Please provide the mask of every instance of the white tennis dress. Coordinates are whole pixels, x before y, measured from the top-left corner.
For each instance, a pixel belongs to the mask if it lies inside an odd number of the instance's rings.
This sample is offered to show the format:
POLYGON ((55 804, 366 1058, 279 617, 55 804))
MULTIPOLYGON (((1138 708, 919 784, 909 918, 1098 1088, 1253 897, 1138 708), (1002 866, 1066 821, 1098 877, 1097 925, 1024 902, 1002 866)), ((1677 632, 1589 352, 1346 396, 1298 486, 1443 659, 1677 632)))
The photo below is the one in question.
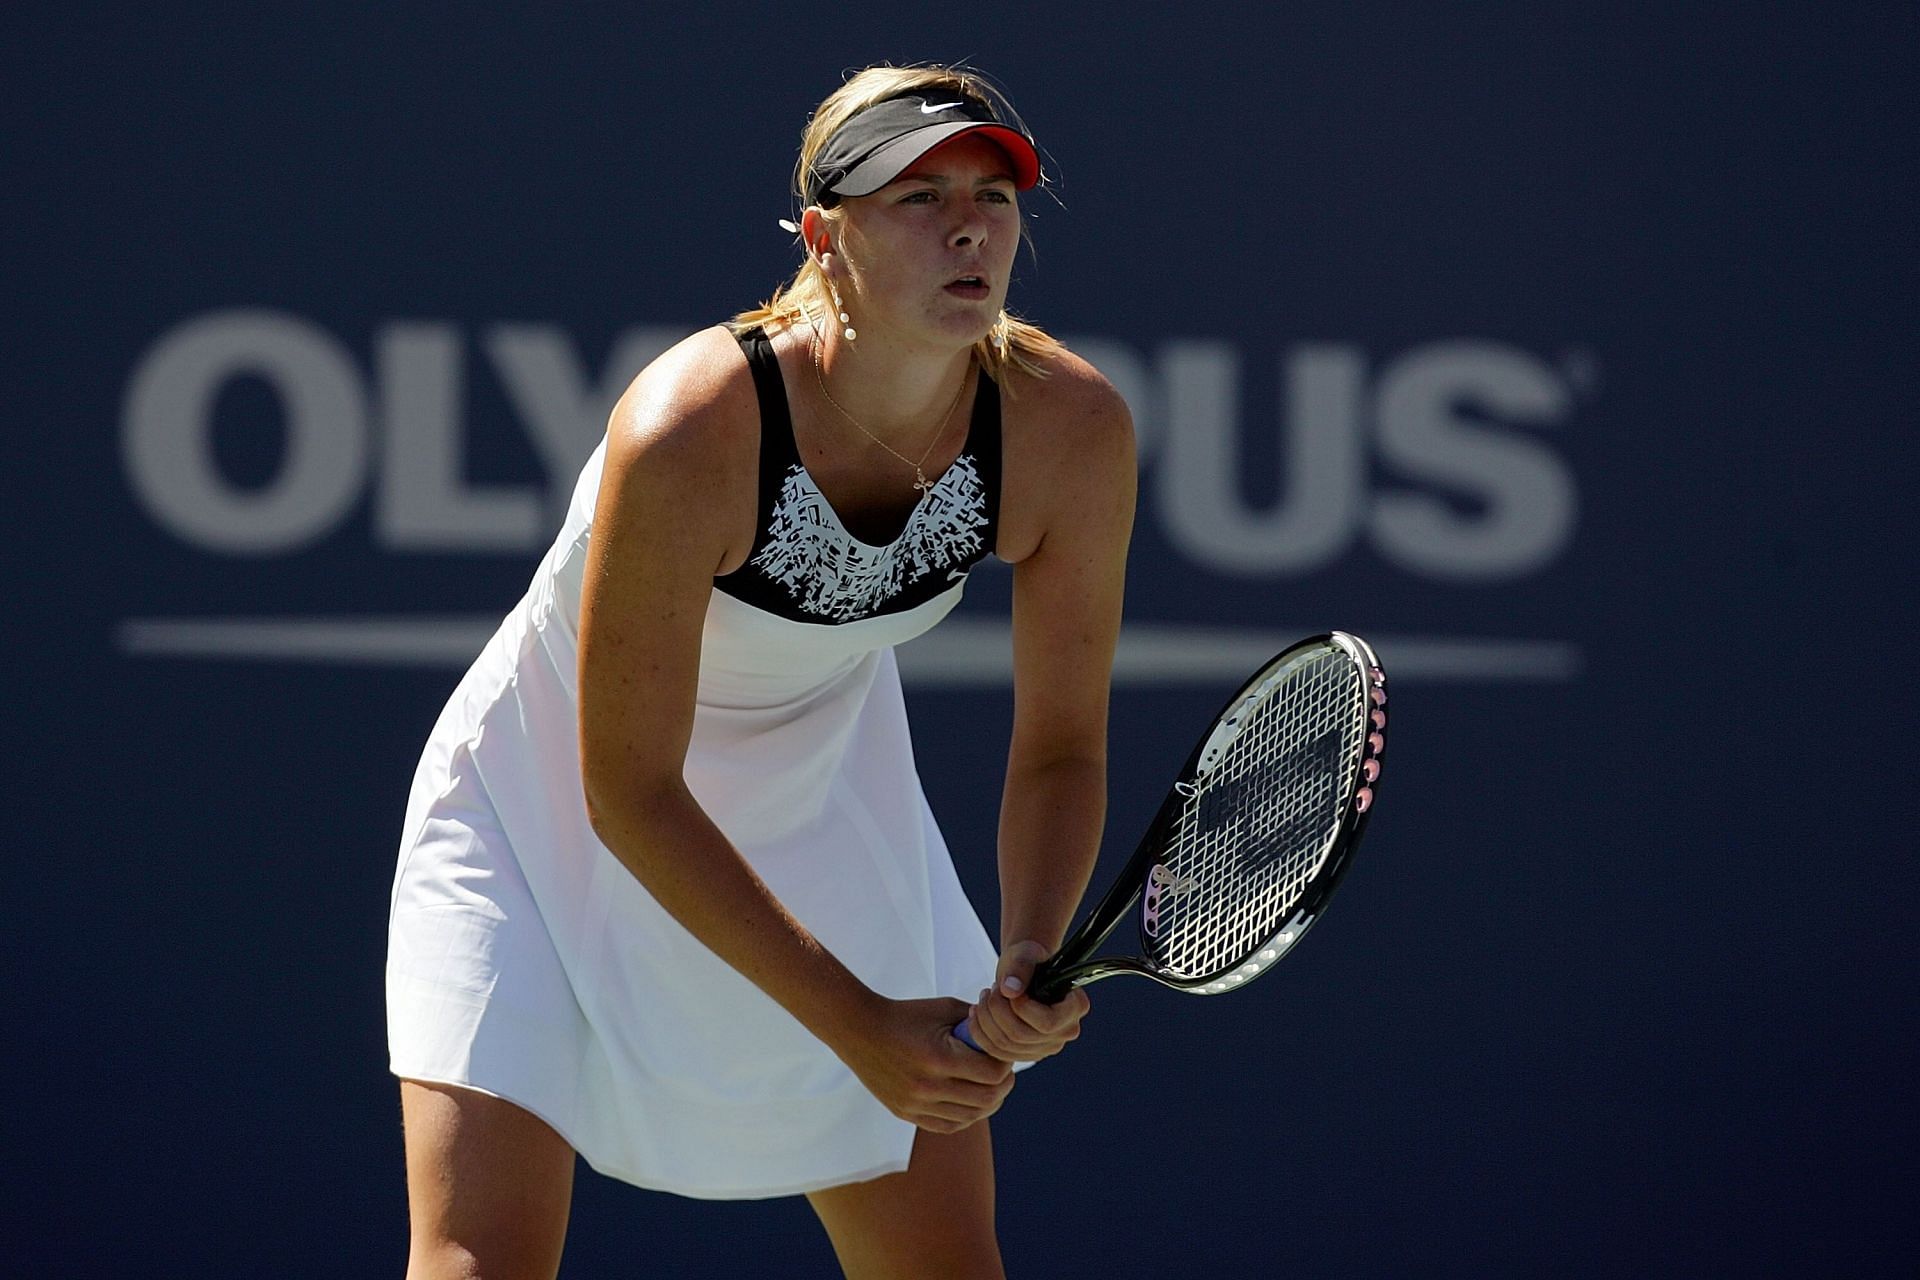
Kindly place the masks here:
MULTIPOLYGON (((412 783, 393 894, 386 979, 391 1071, 405 1078, 467 1086, 513 1101, 548 1122, 599 1172, 643 1186, 708 1198, 754 1198, 802 1192, 906 1169, 915 1129, 888 1112, 820 1040, 675 922, 595 836, 585 813, 578 762, 577 617, 604 444, 583 469, 562 528, 531 584, 459 685, 435 725, 412 783)), ((992 981, 997 953, 961 888, 917 777, 892 646, 925 632, 960 601, 966 571, 992 548, 999 484, 999 396, 983 372, 967 446, 887 546, 864 544, 847 533, 798 460, 777 363, 763 334, 738 335, 754 371, 762 418, 760 521, 754 550, 740 571, 716 582, 705 622, 697 705, 684 774, 691 792, 787 908, 864 983, 889 998, 973 997, 992 981)))

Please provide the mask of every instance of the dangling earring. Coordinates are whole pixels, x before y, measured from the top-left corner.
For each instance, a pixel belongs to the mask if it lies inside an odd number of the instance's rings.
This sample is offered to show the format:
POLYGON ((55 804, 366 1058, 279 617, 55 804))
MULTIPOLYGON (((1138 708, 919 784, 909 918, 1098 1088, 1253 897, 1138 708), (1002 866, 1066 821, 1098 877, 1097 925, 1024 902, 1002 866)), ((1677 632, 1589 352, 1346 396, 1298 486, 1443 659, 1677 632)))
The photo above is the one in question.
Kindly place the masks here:
POLYGON ((990 340, 997 354, 1003 358, 1006 354, 1009 338, 1010 322, 1007 314, 1003 309, 990 332, 990 340))
POLYGON ((835 284, 829 278, 828 283, 839 321, 843 326, 843 336, 850 343, 856 340, 858 332, 851 326, 850 318, 835 284))

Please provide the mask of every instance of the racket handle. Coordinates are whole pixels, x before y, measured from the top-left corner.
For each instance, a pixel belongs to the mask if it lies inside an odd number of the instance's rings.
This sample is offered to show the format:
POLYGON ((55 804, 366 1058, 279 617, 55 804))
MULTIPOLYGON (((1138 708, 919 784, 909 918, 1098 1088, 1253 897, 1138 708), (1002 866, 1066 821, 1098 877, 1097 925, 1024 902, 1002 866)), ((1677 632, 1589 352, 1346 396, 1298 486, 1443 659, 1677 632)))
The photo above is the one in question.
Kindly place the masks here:
MULTIPOLYGON (((1055 968, 1050 961, 1045 961, 1035 970, 1030 991, 1032 998, 1047 1004, 1056 1003, 1074 988, 1071 980, 1062 980, 1055 977, 1055 968)), ((977 1052, 984 1052, 974 1039, 971 1029, 971 1014, 953 1028, 951 1035, 977 1052)))
POLYGON ((1029 993, 1032 999, 1047 1005, 1055 1004, 1066 997, 1075 987, 1071 979, 1062 979, 1057 976, 1058 969, 1049 962, 1042 962, 1033 975, 1029 993))

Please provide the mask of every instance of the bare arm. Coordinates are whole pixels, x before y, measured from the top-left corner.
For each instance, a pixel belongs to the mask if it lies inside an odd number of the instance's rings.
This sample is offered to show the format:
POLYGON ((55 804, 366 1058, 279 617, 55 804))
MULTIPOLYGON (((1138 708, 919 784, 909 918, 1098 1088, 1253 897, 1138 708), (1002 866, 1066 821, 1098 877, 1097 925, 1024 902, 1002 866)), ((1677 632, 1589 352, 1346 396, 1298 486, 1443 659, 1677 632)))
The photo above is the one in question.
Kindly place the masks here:
POLYGON ((642 376, 614 412, 583 586, 579 663, 581 765, 586 808, 598 837, 678 922, 831 1047, 896 1114, 931 1128, 962 1127, 1002 1094, 998 1076, 949 1051, 942 1028, 955 1020, 945 1008, 911 1020, 902 1006, 955 1002, 890 1002, 863 985, 787 911, 691 795, 682 774, 693 725, 702 631, 713 578, 736 555, 753 498, 752 431, 744 454, 740 424, 756 421, 752 390, 728 336, 699 335, 642 376), (957 1063, 974 1072, 955 1080, 957 1063))
MULTIPOLYGON (((1002 905, 1002 981, 1012 972, 1024 982, 1035 962, 1056 950, 1074 916, 1097 858, 1105 815, 1108 705, 1113 657, 1120 624, 1126 554, 1135 503, 1135 463, 1131 420, 1122 401, 1098 375, 1077 362, 1057 374, 1064 386, 1050 389, 1048 435, 1019 482, 1038 514, 1036 521, 1011 531, 1025 553, 1016 563, 1014 595, 1015 716, 999 827, 999 862, 1002 905)), ((1075 1033, 1087 1001, 1079 992, 1052 1011, 1021 998, 1008 1003, 1003 990, 984 1006, 988 1030, 981 1043, 1003 1057, 1054 1051, 1075 1033)))

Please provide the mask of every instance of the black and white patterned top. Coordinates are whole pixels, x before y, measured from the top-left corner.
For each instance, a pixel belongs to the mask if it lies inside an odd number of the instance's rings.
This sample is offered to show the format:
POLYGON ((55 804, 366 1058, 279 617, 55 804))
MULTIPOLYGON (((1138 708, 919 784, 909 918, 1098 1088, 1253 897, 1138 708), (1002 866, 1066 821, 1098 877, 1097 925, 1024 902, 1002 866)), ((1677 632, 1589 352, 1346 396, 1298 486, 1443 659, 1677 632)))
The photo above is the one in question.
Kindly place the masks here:
POLYGON ((982 369, 966 441, 957 459, 921 497, 895 539, 880 546, 850 535, 798 457, 784 384, 771 342, 760 328, 735 333, 752 369, 760 407, 759 510, 754 546, 741 569, 715 579, 715 588, 750 605, 796 621, 833 625, 911 609, 949 590, 994 548, 1000 493, 1000 410, 997 386, 982 369))

